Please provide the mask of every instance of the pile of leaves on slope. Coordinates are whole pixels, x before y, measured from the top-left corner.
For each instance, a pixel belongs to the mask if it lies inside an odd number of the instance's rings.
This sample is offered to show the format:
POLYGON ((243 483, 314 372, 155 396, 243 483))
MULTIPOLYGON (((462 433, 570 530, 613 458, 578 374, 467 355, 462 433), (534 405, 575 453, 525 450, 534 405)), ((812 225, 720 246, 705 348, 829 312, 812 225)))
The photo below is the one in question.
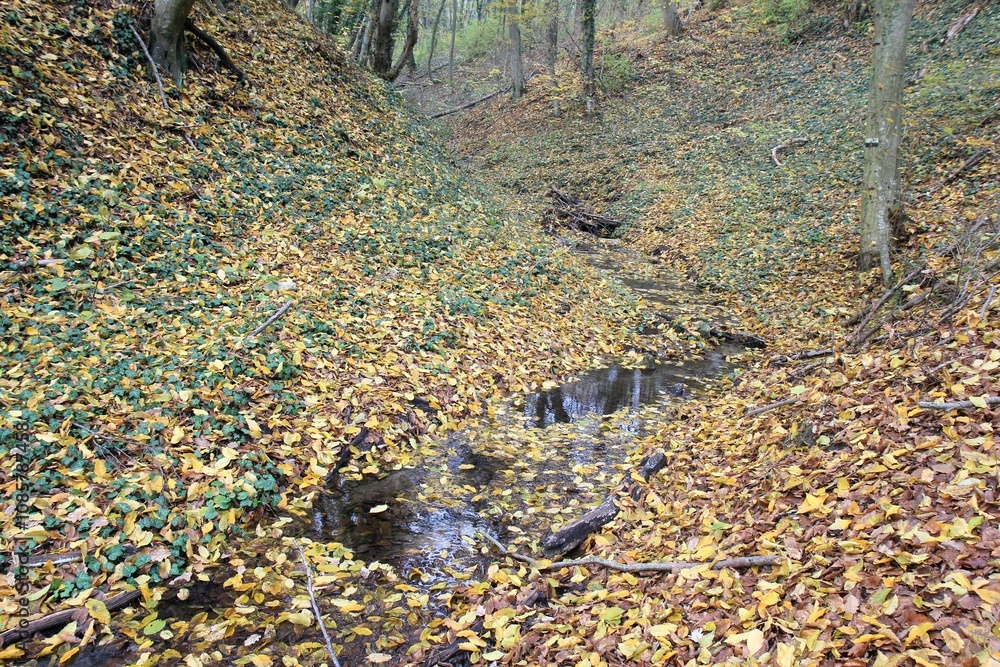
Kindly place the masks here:
MULTIPOLYGON (((589 365, 596 356, 612 352, 634 310, 622 293, 530 230, 508 222, 483 194, 464 184, 385 86, 346 65, 337 47, 315 36, 278 2, 235 3, 224 19, 198 13, 193 20, 219 37, 251 80, 241 85, 196 41, 183 93, 169 88, 164 109, 132 29, 145 30, 130 4, 16 0, 5 7, 0 33, 0 276, 0 429, 5 499, 19 489, 14 464, 27 466, 29 511, 21 517, 8 499, 0 516, 3 550, 25 546, 35 553, 77 552, 83 565, 29 568, 31 617, 91 602, 92 614, 72 626, 87 642, 108 631, 100 597, 140 584, 148 602, 159 596, 154 587, 186 571, 202 573, 226 557, 231 537, 270 508, 293 510, 344 461, 353 441, 348 472, 357 476, 404 465, 422 434, 453 428, 458 420, 486 412, 493 397, 589 365), (32 428, 28 446, 15 449, 12 429, 21 422, 32 428), (283 309, 282 316, 254 336, 253 330, 283 309)), ((145 647, 172 634, 155 613, 134 617, 126 629, 145 647)), ((4 578, 0 626, 19 610, 11 569, 4 578)), ((28 651, 63 655, 78 638, 70 630, 28 651)), ((3 648, 3 658, 21 655, 21 647, 3 648)))
POLYGON ((625 197, 646 179, 659 193, 641 212, 632 240, 730 300, 749 326, 773 342, 733 389, 706 402, 674 407, 658 433, 647 438, 644 453, 664 449, 671 461, 637 503, 622 497, 624 512, 583 550, 622 562, 703 561, 706 565, 667 575, 614 572, 598 567, 539 572, 512 560, 494 570, 490 589, 456 593, 457 637, 482 620, 476 651, 507 664, 604 664, 943 665, 994 665, 1000 663, 1000 556, 997 527, 1000 466, 996 443, 1000 323, 996 293, 1000 207, 997 152, 998 12, 987 4, 959 36, 944 44, 945 31, 971 8, 964 2, 924 6, 914 21, 905 170, 908 181, 907 219, 897 240, 900 285, 869 320, 863 310, 885 294, 875 276, 852 277, 868 44, 865 34, 833 34, 784 52, 746 22, 746 8, 703 15, 692 26, 700 40, 671 42, 644 51, 643 84, 601 119, 552 118, 540 92, 534 106, 502 107, 479 113, 518 115, 532 147, 569 142, 571 151, 519 160, 501 140, 465 126, 485 163, 514 185, 579 178, 615 172, 614 158, 632 160, 645 167, 606 200, 625 197), (709 569, 715 559, 755 554, 781 555, 779 566, 739 571, 709 569), (779 152, 776 166, 770 149, 800 135, 810 138, 807 145, 779 152), (823 348, 831 353, 797 360, 792 355, 823 348), (957 171, 978 153, 981 160, 967 171, 957 171), (625 150, 634 131, 637 159, 625 150), (919 403, 961 403, 956 410, 919 403), (537 590, 549 600, 539 607, 537 590))

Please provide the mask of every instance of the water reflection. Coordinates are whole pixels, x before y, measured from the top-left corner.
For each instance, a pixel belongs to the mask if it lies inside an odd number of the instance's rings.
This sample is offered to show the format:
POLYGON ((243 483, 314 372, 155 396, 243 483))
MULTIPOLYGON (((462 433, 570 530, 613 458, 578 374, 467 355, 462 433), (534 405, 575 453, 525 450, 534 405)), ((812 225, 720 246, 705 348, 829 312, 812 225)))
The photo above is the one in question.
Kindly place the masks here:
POLYGON ((522 407, 527 426, 543 428, 556 423, 569 423, 589 414, 608 415, 624 408, 638 409, 640 405, 657 402, 668 396, 681 397, 689 390, 702 391, 706 388, 700 378, 708 378, 731 371, 733 367, 726 359, 727 354, 734 354, 739 348, 723 346, 710 352, 705 358, 680 365, 662 365, 647 369, 628 369, 617 364, 585 373, 579 379, 556 388, 527 396, 522 407))

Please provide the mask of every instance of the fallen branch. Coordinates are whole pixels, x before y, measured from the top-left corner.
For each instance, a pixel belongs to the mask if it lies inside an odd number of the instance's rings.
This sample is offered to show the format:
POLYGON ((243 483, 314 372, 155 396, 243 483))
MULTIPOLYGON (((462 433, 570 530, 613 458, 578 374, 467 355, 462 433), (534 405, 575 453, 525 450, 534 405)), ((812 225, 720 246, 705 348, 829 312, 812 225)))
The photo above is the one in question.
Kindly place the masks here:
POLYGON ((748 334, 737 332, 731 332, 713 328, 708 332, 711 336, 719 338, 725 341, 739 345, 747 348, 758 349, 765 349, 767 346, 767 342, 761 338, 748 334))
MULTIPOLYGON (((612 560, 595 557, 588 557, 580 559, 555 562, 539 566, 535 569, 544 570, 561 569, 565 567, 588 566, 598 566, 625 572, 674 572, 708 564, 704 562, 659 562, 637 563, 622 563, 612 560)), ((711 570, 719 570, 729 568, 737 569, 776 564, 783 558, 777 555, 767 556, 750 556, 725 559, 711 564, 711 570)))
POLYGON ((150 54, 149 50, 131 21, 129 21, 129 28, 140 46, 143 53, 146 57, 151 67, 152 71, 159 93, 162 105, 165 109, 169 109, 168 103, 164 91, 162 81, 159 75, 157 66, 150 54))
MULTIPOLYGON (((553 570, 581 566, 598 566, 625 572, 676 572, 681 570, 708 564, 704 562, 688 562, 684 561, 668 562, 624 563, 593 556, 573 560, 549 562, 537 560, 527 556, 510 551, 494 538, 486 533, 479 532, 475 534, 485 539, 501 552, 514 559, 527 564, 535 570, 553 570)), ((776 564, 782 557, 777 555, 750 556, 725 559, 711 564, 711 569, 718 570, 729 568, 735 569, 776 564)))
MULTIPOLYGON (((541 543, 542 551, 548 555, 567 553, 584 541, 591 533, 595 532, 616 517, 620 510, 616 502, 619 494, 625 492, 636 500, 641 492, 641 486, 626 480, 617 491, 611 494, 598 506, 577 519, 545 537, 541 543)), ((638 474, 647 483, 652 475, 666 466, 668 460, 661 451, 643 459, 640 464, 638 474)))
MULTIPOLYGON (((965 400, 953 402, 944 402, 922 401, 917 403, 920 408, 934 410, 949 411, 963 409, 967 409, 975 407, 982 409, 981 406, 976 406, 971 400, 965 400)), ((1000 404, 1000 396, 996 397, 988 397, 983 400, 987 406, 996 405, 1000 404)))
POLYGON ((861 321, 853 337, 851 345, 858 345, 869 337, 871 333, 861 338, 865 328, 871 320, 888 300, 902 287, 909 282, 925 269, 922 264, 902 278, 897 284, 885 291, 881 298, 871 307, 861 321))
POLYGON ((429 116, 430 119, 434 119, 453 114, 466 109, 471 108, 481 103, 491 99, 510 90, 512 86, 507 86, 506 88, 500 89, 470 102, 461 105, 444 111, 438 112, 429 116))
POLYGON ((957 19, 948 29, 945 36, 942 40, 942 44, 947 44, 963 31, 968 24, 976 17, 982 8, 982 4, 977 4, 968 12, 957 19))
POLYGON ((590 212, 581 200, 552 188, 548 194, 553 200, 553 205, 543 215, 543 225, 551 230, 558 224, 577 231, 581 231, 597 236, 610 236, 622 225, 622 221, 590 212))
POLYGON ((295 545, 300 557, 307 576, 307 588, 315 616, 322 632, 326 647, 335 667, 341 667, 337 655, 332 646, 331 640, 327 630, 315 596, 311 568, 305 555, 300 545, 296 541, 295 545))
POLYGON ((924 195, 925 198, 935 194, 946 186, 958 179, 961 174, 976 167, 986 156, 990 152, 985 148, 977 151, 964 163, 950 174, 938 185, 924 195))
POLYGON ((65 259, 53 258, 46 258, 48 259, 32 260, 27 260, 20 262, 14 262, 8 265, 9 267, 7 270, 15 272, 29 268, 50 266, 67 261, 65 259))
POLYGON ((771 151, 771 155, 775 164, 780 167, 782 164, 778 159, 777 154, 779 150, 786 150, 789 148, 807 143, 809 139, 806 137, 797 137, 776 146, 771 151))
MULTIPOLYGON (((86 607, 76 607, 51 613, 30 622, 25 626, 11 629, 0 634, 0 648, 12 642, 20 641, 30 635, 64 625, 72 620, 77 613, 86 613, 86 607)), ((121 593, 105 600, 105 606, 109 612, 125 606, 141 597, 141 593, 138 589, 121 593)))
POLYGON ((239 82, 249 81, 245 74, 235 63, 230 57, 222 45, 213 37, 208 33, 195 25, 191 19, 187 19, 185 23, 185 28, 212 49, 216 54, 219 59, 221 64, 235 74, 239 82))
POLYGON ((780 401, 755 408, 748 410, 745 416, 750 417, 756 416, 778 408, 798 402, 800 400, 801 394, 784 399, 780 401))
POLYGON ((263 331, 285 314, 290 307, 294 304, 294 300, 291 300, 282 305, 277 311, 245 337, 244 340, 251 337, 255 336, 263 331))

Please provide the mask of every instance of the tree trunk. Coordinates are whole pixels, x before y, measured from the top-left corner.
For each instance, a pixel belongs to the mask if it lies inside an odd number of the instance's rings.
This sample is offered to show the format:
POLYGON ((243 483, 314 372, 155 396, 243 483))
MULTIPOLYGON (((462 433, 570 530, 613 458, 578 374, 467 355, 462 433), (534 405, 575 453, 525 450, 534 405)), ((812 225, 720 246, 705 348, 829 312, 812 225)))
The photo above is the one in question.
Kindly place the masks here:
POLYGON ((676 37, 680 35, 682 30, 682 26, 679 14, 676 6, 672 0, 662 0, 662 14, 665 32, 670 37, 676 37))
POLYGON ((185 23, 195 0, 156 0, 151 25, 151 55, 154 61, 174 82, 179 89, 182 85, 187 63, 184 37, 185 23))
POLYGON ((411 62, 413 50, 416 44, 418 37, 419 0, 410 0, 407 23, 408 27, 407 35, 404 44, 403 51, 397 64, 383 77, 389 81, 394 81, 400 74, 404 66, 411 62))
POLYGON ((517 100, 522 96, 525 85, 521 34, 518 17, 519 11, 518 0, 510 0, 508 7, 509 25, 509 35, 511 43, 511 50, 512 100, 517 100))
POLYGON ((449 57, 449 83, 452 88, 454 87, 454 61, 457 25, 457 6, 457 0, 452 0, 452 14, 451 39, 449 57))
POLYGON ((362 38, 359 43, 356 59, 356 62, 363 65, 367 60, 371 36, 373 19, 370 16, 366 18, 362 38))
POLYGON ((583 47, 581 69, 583 77, 584 91, 588 115, 593 111, 595 91, 595 75, 593 58, 594 54, 596 0, 581 0, 582 12, 581 20, 583 47))
POLYGON ((391 70, 394 47, 394 35, 396 19, 398 8, 398 0, 381 0, 376 18, 373 40, 373 59, 372 66, 374 73, 385 78, 391 70))
POLYGON ((859 256, 859 268, 863 271, 869 270, 877 264, 881 266, 883 282, 887 284, 891 281, 890 240, 890 216, 900 204, 901 186, 898 161, 902 135, 902 103, 905 75, 906 41, 915 6, 915 0, 876 0, 874 4, 874 44, 866 123, 864 175, 861 218, 861 246, 859 256))
POLYGON ((428 77, 432 79, 432 64, 438 29, 441 18, 447 2, 447 0, 442 0, 441 4, 434 23, 433 27, 430 47, 428 59, 428 77))
POLYGON ((581 34, 584 17, 584 5, 587 0, 575 0, 575 13, 573 29, 573 35, 575 39, 579 41, 581 38, 581 34))
POLYGON ((546 35, 546 68, 550 77, 553 77, 553 86, 554 82, 558 43, 559 13, 558 0, 547 0, 546 11, 547 16, 546 35))

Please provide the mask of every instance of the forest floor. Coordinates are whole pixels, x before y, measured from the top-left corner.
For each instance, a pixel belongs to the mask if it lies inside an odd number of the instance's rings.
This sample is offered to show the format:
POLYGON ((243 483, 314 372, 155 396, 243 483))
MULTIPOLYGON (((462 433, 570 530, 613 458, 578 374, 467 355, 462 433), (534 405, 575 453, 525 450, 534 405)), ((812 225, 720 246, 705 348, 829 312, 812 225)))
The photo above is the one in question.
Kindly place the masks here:
POLYGON ((746 572, 708 570, 668 576, 569 568, 562 576, 533 579, 529 568, 510 560, 519 581, 500 575, 487 593, 469 593, 469 609, 484 608, 505 662, 529 664, 840 664, 863 665, 998 664, 1000 467, 994 441, 1000 361, 996 291, 997 234, 1000 229, 1000 71, 997 60, 1000 13, 988 8, 958 37, 945 43, 946 29, 972 7, 965 2, 924 5, 914 21, 907 102, 907 216, 896 236, 897 289, 888 295, 876 277, 854 272, 869 44, 866 26, 844 31, 836 17, 817 17, 793 45, 777 39, 748 6, 695 15, 679 41, 608 34, 598 60, 607 93, 591 118, 567 91, 574 76, 566 71, 553 90, 536 83, 519 102, 495 101, 446 120, 451 149, 469 173, 494 185, 524 219, 542 221, 552 187, 582 197, 603 214, 627 221, 623 240, 724 303, 742 330, 766 339, 770 348, 742 359, 735 385, 717 386, 710 398, 673 404, 662 410, 659 428, 636 444, 643 454, 664 450, 671 464, 648 485, 647 494, 583 549, 590 554, 627 562, 718 559, 754 554, 782 554, 781 566, 746 572), (540 609, 524 604, 524 586, 544 589, 549 605, 540 609), (919 403, 964 401, 958 411, 919 403), (952 175, 977 154, 983 158, 971 169, 952 175), (772 150, 800 136, 806 143, 772 150))
POLYGON ((605 97, 596 117, 584 117, 569 72, 552 91, 534 82, 525 99, 472 109, 432 133, 383 84, 357 75, 337 51, 275 2, 238 2, 225 19, 199 13, 194 20, 223 38, 253 83, 241 86, 199 46, 183 94, 169 89, 164 109, 131 30, 131 6, 15 0, 0 29, 0 217, 0 360, 0 450, 5 498, 26 490, 29 509, 0 504, 4 551, 27 546, 36 559, 20 574, 5 564, 0 625, 76 610, 47 632, 0 648, 0 660, 92 664, 330 664, 306 584, 306 560, 326 627, 345 664, 432 661, 538 665, 699 664, 996 664, 1000 659, 999 461, 994 440, 1000 359, 997 271, 1000 11, 990 4, 948 45, 940 38, 967 6, 952 1, 923 7, 915 23, 906 166, 909 200, 895 258, 900 288, 885 297, 878 277, 853 271, 868 44, 864 29, 844 33, 831 22, 792 45, 778 42, 746 6, 693 16, 682 39, 666 42, 624 28, 600 45, 605 97), (631 373, 679 361, 678 375, 725 372, 689 396, 539 430, 526 417, 571 375, 616 362, 615 374, 631 373), (581 552, 625 562, 696 561, 702 565, 656 575, 506 559, 475 535, 483 531, 536 558, 541 537, 617 488, 640 458, 659 450, 669 462, 581 552), (578 233, 546 234, 541 222, 554 186, 627 223, 618 241, 596 241, 578 233), (391 533, 421 522, 462 524, 457 541, 412 541, 424 560, 378 559, 378 539, 352 545, 331 520, 391 533), (769 347, 718 359, 708 324, 759 336, 769 347), (758 555, 778 557, 774 566, 712 570, 717 559, 758 555), (632 285, 671 284, 660 304, 655 291, 628 292, 632 285), (945 184, 947 176, 980 152, 983 159, 945 184), (14 590, 25 583, 31 592, 25 613, 14 590), (135 588, 142 594, 127 607, 112 604, 135 588), (809 142, 776 153, 772 149, 796 136, 809 142), (965 400, 957 410, 918 404, 965 400), (453 158, 434 148, 443 132, 453 158))

